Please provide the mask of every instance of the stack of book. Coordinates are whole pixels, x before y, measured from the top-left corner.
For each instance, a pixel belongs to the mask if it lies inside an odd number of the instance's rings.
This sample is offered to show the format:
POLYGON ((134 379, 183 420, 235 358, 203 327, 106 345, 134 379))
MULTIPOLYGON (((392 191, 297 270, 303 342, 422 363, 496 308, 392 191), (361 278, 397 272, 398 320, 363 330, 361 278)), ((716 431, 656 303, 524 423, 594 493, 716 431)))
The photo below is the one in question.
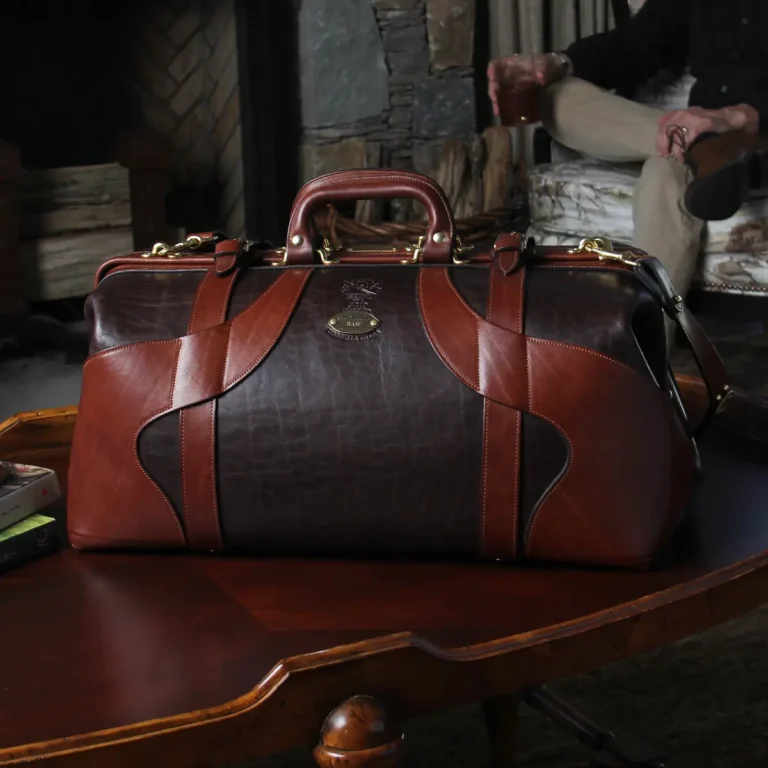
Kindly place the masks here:
POLYGON ((19 565, 41 555, 55 550, 60 544, 59 523, 50 514, 50 507, 61 498, 61 493, 57 477, 53 470, 27 465, 4 462, 0 466, 0 571, 19 565))

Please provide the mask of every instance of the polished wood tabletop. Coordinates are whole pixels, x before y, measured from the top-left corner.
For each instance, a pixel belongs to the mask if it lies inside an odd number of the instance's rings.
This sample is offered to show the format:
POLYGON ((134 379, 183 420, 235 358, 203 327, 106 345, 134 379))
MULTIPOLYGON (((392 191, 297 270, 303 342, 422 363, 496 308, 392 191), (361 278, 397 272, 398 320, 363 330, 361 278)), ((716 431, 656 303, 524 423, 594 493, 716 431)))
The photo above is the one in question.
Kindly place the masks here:
MULTIPOLYGON (((664 644, 746 611, 768 600, 768 457, 764 443, 743 436, 764 415, 764 403, 742 401, 700 444, 705 475, 688 520, 663 563, 649 572, 499 565, 495 563, 353 559, 233 558, 178 555, 79 554, 69 549, 0 575, 0 765, 39 760, 67 766, 135 764, 212 765, 316 742, 325 716, 338 704, 357 693, 381 699, 402 718, 465 701, 486 699, 573 674, 664 644)), ((25 460, 56 450, 56 439, 42 433, 26 442, 25 460)), ((0 427, 0 449, 18 439, 19 430, 0 427)), ((72 414, 61 412, 54 417, 66 426, 72 414)))

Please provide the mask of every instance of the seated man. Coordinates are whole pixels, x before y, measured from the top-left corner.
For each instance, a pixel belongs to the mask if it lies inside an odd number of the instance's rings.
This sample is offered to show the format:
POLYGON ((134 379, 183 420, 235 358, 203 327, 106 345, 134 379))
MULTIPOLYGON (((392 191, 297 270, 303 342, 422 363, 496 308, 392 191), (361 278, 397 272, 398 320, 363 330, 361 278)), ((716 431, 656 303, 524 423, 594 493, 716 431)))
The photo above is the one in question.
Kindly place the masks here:
POLYGON ((759 172, 764 151, 768 146, 768 46, 763 45, 768 32, 768 1, 759 0, 648 0, 635 16, 614 30, 580 39, 562 53, 514 57, 492 61, 489 66, 489 93, 498 115, 498 90, 534 80, 545 85, 541 111, 543 125, 559 143, 599 159, 616 162, 645 161, 634 195, 634 245, 660 258, 682 296, 688 290, 699 252, 703 220, 725 219, 735 214, 747 196, 749 187, 760 184, 759 172), (631 90, 665 70, 681 70, 687 65, 696 81, 690 96, 688 110, 665 112, 608 93, 611 89, 631 90))

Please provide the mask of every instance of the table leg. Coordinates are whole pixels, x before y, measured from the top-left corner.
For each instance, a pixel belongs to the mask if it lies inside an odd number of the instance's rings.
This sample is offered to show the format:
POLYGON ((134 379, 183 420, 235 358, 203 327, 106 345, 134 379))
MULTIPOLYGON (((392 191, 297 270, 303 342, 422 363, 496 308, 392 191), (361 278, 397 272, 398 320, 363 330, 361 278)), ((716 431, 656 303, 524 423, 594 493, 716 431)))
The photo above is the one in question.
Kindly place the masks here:
POLYGON ((507 694, 482 701, 485 720, 495 767, 500 768, 515 768, 515 752, 520 696, 516 694, 507 694))
POLYGON ((357 695, 349 698, 333 710, 328 716, 322 728, 320 742, 314 749, 315 762, 322 768, 394 768, 400 760, 403 736, 402 731, 393 724, 383 704, 371 696, 357 695))

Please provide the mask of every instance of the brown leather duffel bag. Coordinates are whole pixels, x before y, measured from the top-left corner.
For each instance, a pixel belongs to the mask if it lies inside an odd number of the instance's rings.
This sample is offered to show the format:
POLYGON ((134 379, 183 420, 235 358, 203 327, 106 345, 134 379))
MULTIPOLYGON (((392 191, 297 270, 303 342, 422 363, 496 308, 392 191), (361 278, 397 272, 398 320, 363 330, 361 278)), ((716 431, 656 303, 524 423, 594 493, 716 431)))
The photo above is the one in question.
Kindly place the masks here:
POLYGON ((101 268, 87 306, 92 346, 85 373, 71 459, 68 514, 69 539, 76 548, 161 548, 262 553, 468 553, 503 559, 647 567, 684 515, 699 472, 695 444, 666 356, 664 313, 680 323, 702 368, 715 412, 729 394, 721 361, 653 258, 627 251, 615 254, 607 241, 586 240, 576 249, 538 247, 518 234, 502 234, 488 247, 460 248, 446 197, 430 178, 397 171, 350 171, 320 177, 304 187, 295 201, 285 248, 275 250, 210 234, 190 237, 185 244, 111 260, 101 268), (398 249, 332 248, 316 239, 312 214, 328 203, 358 199, 407 197, 420 201, 428 211, 428 232, 416 247, 398 249))

